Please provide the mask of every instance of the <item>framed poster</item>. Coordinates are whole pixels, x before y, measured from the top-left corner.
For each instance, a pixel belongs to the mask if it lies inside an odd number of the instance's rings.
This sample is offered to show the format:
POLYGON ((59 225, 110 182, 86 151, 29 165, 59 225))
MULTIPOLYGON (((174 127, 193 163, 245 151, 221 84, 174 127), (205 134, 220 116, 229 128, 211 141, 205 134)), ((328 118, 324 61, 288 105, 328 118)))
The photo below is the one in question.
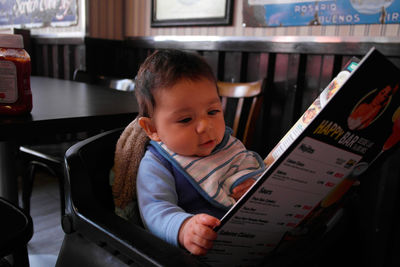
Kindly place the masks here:
POLYGON ((77 0, 49 0, 45 1, 39 0, 21 0, 17 1, 13 0, 0 0, 0 28, 19 27, 23 26, 25 28, 41 27, 46 26, 69 26, 76 25, 78 21, 77 0))
POLYGON ((341 1, 331 0, 321 0, 317 1, 301 0, 243 0, 243 22, 247 27, 290 26, 327 25, 343 25, 366 24, 385 24, 400 23, 400 0, 345 0, 341 1))
POLYGON ((152 0, 152 4, 151 27, 184 26, 189 26, 230 25, 232 22, 232 0, 156 0, 152 0))

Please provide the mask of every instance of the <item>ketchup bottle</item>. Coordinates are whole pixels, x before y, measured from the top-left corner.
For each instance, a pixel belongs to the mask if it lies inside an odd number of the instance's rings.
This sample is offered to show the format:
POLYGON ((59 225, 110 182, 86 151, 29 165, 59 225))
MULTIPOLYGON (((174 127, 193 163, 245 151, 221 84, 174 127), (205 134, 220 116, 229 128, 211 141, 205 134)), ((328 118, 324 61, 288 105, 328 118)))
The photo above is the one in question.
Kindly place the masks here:
POLYGON ((24 50, 23 43, 23 39, 21 35, 13 34, 0 34, 0 115, 15 115, 29 113, 32 109, 32 96, 30 84, 31 62, 29 54, 24 50))

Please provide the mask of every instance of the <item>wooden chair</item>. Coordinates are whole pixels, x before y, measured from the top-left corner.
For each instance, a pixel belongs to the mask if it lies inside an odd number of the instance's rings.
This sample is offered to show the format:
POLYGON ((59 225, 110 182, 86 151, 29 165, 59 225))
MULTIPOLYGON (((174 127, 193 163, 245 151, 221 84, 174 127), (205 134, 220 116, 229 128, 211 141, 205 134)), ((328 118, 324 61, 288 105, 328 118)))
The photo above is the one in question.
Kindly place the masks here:
POLYGON ((252 145, 257 121, 259 117, 261 109, 263 97, 264 82, 262 79, 254 82, 239 83, 218 81, 217 84, 218 89, 221 99, 227 125, 233 129, 233 135, 242 141, 245 146, 248 147, 252 145))

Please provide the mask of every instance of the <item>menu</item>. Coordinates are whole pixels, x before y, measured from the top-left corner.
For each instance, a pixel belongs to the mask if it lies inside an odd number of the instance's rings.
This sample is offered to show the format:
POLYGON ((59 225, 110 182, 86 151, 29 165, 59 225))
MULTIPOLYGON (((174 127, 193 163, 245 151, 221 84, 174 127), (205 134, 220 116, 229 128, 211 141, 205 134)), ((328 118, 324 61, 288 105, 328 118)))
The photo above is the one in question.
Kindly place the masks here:
POLYGON ((272 253, 294 238, 310 233, 318 224, 330 222, 334 215, 339 201, 359 177, 380 156, 394 147, 400 139, 400 96, 398 89, 400 82, 400 69, 373 47, 361 61, 354 57, 330 83, 296 123, 264 160, 268 167, 263 174, 247 193, 235 204, 221 220, 221 224, 216 230, 218 237, 210 251, 199 259, 212 266, 257 266, 272 253))

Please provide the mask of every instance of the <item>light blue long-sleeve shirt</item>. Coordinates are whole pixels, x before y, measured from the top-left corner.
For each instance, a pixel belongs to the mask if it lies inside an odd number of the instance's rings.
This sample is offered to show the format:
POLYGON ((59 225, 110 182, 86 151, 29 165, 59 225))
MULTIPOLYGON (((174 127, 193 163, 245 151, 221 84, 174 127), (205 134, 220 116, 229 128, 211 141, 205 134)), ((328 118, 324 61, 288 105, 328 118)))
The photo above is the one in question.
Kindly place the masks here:
POLYGON ((170 172, 153 153, 147 150, 141 161, 137 176, 137 191, 138 203, 141 217, 145 227, 158 237, 168 242, 177 246, 179 245, 178 238, 179 229, 184 221, 188 218, 192 216, 192 214, 187 213, 177 205, 178 201, 178 197, 175 187, 175 181, 173 176, 170 172))

